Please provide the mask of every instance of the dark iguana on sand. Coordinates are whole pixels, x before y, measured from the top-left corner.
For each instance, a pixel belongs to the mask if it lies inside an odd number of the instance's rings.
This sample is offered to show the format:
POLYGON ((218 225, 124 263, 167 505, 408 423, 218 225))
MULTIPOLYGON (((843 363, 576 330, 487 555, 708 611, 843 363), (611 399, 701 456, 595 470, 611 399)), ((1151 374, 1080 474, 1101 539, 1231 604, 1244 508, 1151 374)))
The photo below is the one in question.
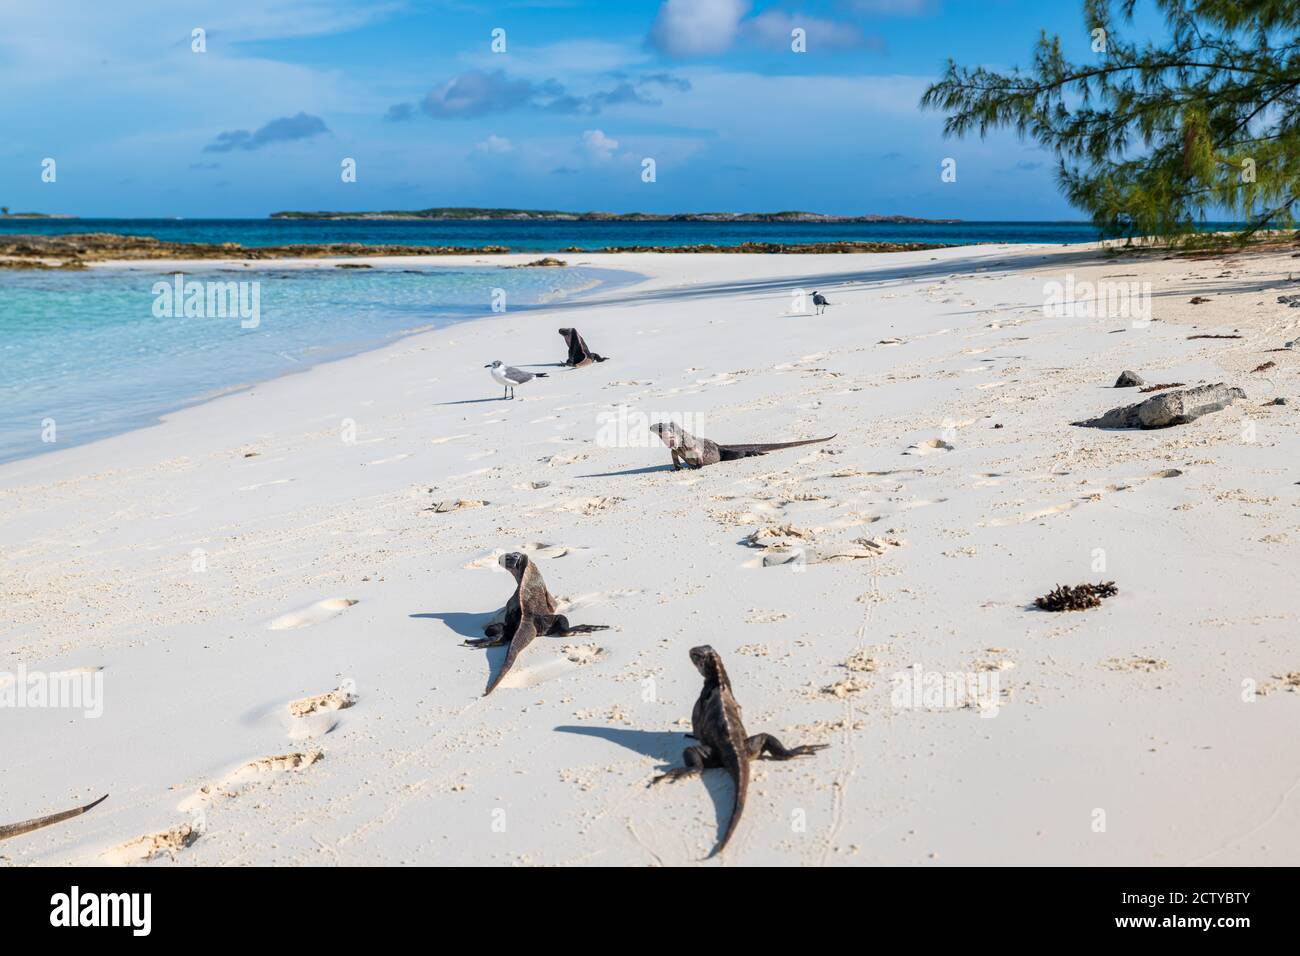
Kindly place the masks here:
POLYGON ((723 461, 728 461, 760 455, 773 451, 829 441, 836 436, 789 442, 721 445, 711 440, 693 436, 675 423, 655 423, 650 428, 670 450, 674 469, 679 469, 683 463, 690 468, 696 469, 723 461))
POLYGON ((492 692, 512 667, 522 651, 539 635, 562 636, 606 630, 609 626, 597 625, 571 626, 565 616, 556 613, 556 604, 534 563, 523 553, 511 552, 501 556, 497 562, 513 574, 517 583, 515 592, 504 607, 484 628, 485 638, 464 641, 465 646, 481 648, 510 644, 505 661, 484 692, 484 696, 492 692))
POLYGON ((557 331, 564 337, 568 350, 568 356, 563 364, 575 368, 585 367, 595 362, 605 362, 607 358, 590 351, 576 328, 561 328, 557 331))
POLYGON ((733 695, 730 681, 717 652, 709 645, 692 648, 689 653, 691 660, 704 678, 704 686, 692 712, 692 735, 699 742, 683 751, 684 767, 669 771, 654 778, 651 784, 666 780, 672 781, 701 772, 707 768, 725 767, 735 782, 735 795, 732 815, 723 836, 711 856, 721 852, 735 831, 743 810, 749 781, 749 761, 764 757, 777 760, 786 760, 814 753, 825 748, 825 744, 803 745, 788 749, 770 734, 747 735, 743 726, 741 710, 733 695))
POLYGON ((106 800, 107 794, 89 804, 76 808, 58 813, 10 825, 0 825, 0 841, 15 837, 56 824, 83 814, 106 800))

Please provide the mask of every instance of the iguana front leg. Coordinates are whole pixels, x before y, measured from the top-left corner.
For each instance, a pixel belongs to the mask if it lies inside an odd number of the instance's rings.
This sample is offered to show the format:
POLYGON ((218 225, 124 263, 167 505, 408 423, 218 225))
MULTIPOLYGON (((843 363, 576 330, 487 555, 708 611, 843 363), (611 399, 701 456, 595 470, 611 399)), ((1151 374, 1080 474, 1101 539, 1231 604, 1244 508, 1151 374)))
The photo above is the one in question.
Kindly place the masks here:
POLYGON ((484 629, 485 638, 469 639, 463 642, 463 646, 482 648, 498 646, 508 643, 508 639, 505 633, 505 624, 498 621, 487 624, 484 629))
POLYGON ((685 766, 671 770, 657 776, 651 781, 652 785, 664 780, 672 782, 685 777, 701 773, 707 767, 716 767, 721 766, 720 760, 710 752, 709 748, 702 744, 697 746, 693 746, 685 749, 682 756, 685 766))
POLYGON ((680 470, 682 466, 679 462, 680 458, 678 451, 674 448, 670 448, 670 454, 672 460, 673 470, 680 470))

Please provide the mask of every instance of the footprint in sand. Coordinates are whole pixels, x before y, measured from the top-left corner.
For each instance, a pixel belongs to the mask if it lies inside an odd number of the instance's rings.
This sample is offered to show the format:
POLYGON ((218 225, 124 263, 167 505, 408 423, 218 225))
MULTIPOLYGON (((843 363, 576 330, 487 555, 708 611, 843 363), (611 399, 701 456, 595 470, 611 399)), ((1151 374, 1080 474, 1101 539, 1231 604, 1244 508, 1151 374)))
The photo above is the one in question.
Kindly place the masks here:
POLYGON ((323 600, 275 618, 267 627, 271 630, 287 630, 317 624, 358 603, 357 599, 334 598, 323 600))
POLYGON ((939 438, 933 438, 911 445, 902 453, 906 455, 914 455, 923 456, 955 450, 953 445, 939 438))
POLYGON ((268 482, 243 486, 238 489, 240 491, 251 491, 266 487, 290 483, 296 479, 280 479, 268 482))
POLYGON ((194 822, 173 827, 168 830, 146 835, 107 851, 102 858, 104 862, 113 865, 125 865, 152 860, 164 856, 174 859, 177 854, 195 843, 203 833, 204 827, 201 814, 194 822))
POLYGON ((1001 527, 1029 522, 1073 510, 1082 502, 1073 501, 1048 507, 1007 519, 993 519, 980 523, 979 527, 1001 527))
POLYGON ((545 662, 513 669, 501 682, 500 687, 517 689, 534 687, 538 685, 567 675, 582 667, 601 662, 608 656, 605 648, 592 644, 585 645, 564 645, 561 649, 561 656, 545 662))
POLYGON ((324 759, 324 750, 315 750, 296 752, 263 758, 246 763, 227 774, 215 783, 206 785, 181 802, 177 808, 183 812, 201 811, 215 796, 237 797, 251 784, 267 779, 273 775, 305 770, 324 759))
POLYGON ((1030 522, 1070 511, 1085 503, 1101 501, 1105 495, 1131 490, 1149 480, 1181 477, 1183 473, 1182 469, 1168 468, 1154 472, 1126 483, 1122 482, 1110 484, 1100 491, 1086 492, 1078 499, 1047 507, 1006 519, 994 519, 980 523, 979 527, 999 527, 1030 522))
POLYGON ((355 683, 349 680, 330 692, 293 701, 288 704, 287 709, 290 716, 289 735, 292 740, 305 740, 332 732, 340 724, 336 715, 338 711, 353 707, 359 699, 355 691, 355 683))
POLYGON ((641 589, 631 588, 629 589, 617 589, 601 592, 593 592, 570 598, 562 597, 556 597, 557 608, 556 613, 565 614, 575 610, 610 602, 610 601, 642 593, 641 589))
POLYGON ((612 508, 624 499, 617 496, 597 496, 595 497, 582 497, 544 506, 543 510, 550 510, 575 513, 590 516, 606 511, 612 508))
MULTIPOLYGON (((558 545, 541 542, 530 542, 513 549, 521 551, 536 559, 550 560, 589 550, 587 547, 558 545)), ((466 569, 473 570, 481 569, 502 570, 498 561, 501 555, 506 553, 506 549, 495 549, 489 553, 473 560, 462 566, 466 569)))
POLYGON ((939 498, 935 499, 915 499, 904 501, 894 503, 894 511, 905 511, 923 507, 927 507, 934 504, 941 504, 947 502, 948 498, 939 498))
POLYGON ((551 467, 568 465, 577 463, 587 459, 588 455, 584 453, 575 453, 577 454, 565 455, 557 454, 546 458, 538 460, 544 462, 551 467))

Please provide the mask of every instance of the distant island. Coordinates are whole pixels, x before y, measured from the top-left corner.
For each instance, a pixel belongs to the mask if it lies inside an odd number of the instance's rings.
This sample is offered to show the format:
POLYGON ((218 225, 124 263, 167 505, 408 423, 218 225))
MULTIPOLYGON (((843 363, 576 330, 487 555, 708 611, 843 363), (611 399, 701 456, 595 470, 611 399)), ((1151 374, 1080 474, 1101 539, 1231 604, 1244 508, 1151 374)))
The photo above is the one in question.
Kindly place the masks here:
POLYGON ((957 219, 930 219, 898 215, 837 216, 802 211, 758 212, 737 213, 715 212, 660 214, 636 212, 622 213, 511 209, 507 208, 438 207, 420 210, 361 211, 357 212, 323 211, 279 211, 271 214, 271 219, 477 221, 507 220, 524 221, 692 222, 855 223, 887 223, 948 224, 962 222, 957 219))
POLYGON ((20 212, 10 213, 7 207, 0 207, 0 219, 50 219, 75 218, 71 216, 54 214, 47 214, 35 212, 20 212))

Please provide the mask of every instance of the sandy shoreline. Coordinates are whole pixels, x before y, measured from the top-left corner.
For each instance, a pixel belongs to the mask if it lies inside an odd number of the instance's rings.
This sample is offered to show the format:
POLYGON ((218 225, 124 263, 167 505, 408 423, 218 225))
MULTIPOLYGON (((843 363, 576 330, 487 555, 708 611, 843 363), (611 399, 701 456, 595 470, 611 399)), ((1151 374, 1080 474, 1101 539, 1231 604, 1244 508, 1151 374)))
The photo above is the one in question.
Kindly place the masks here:
MULTIPOLYGON (((724 864, 1291 864, 1300 856, 1296 671, 1300 672, 1293 579, 1300 546, 1295 352, 1265 353, 1300 335, 1300 313, 1275 302, 1295 264, 1287 252, 1188 259, 1099 260, 1093 248, 984 246, 881 255, 565 255, 569 265, 632 270, 648 278, 540 312, 509 313, 420 334, 176 412, 150 428, 0 466, 0 567, 10 607, 0 631, 0 671, 89 669, 103 676, 103 717, 42 708, 7 712, 0 824, 112 793, 91 815, 0 846, 0 863, 239 863, 687 864, 705 856, 730 807, 723 773, 647 790, 654 768, 678 761, 699 681, 685 651, 711 642, 727 662, 750 732, 832 745, 812 759, 757 765, 744 820, 724 864), (495 655, 459 646, 509 597, 509 576, 491 570, 495 553, 529 547, 552 592, 573 600, 572 620, 616 627, 582 639, 538 639, 521 662, 519 678, 481 699, 495 655), (601 443, 602 415, 622 403, 650 419, 689 414, 708 438, 745 442, 839 433, 834 442, 682 474, 666 470, 667 449, 601 443), (1127 368, 1154 382, 1224 382, 1245 388, 1246 401, 1187 425, 1154 432, 1105 432, 1068 425, 1142 397, 1109 386, 1127 368), (1043 315, 1044 286, 1073 279, 1151 282, 1152 322, 1043 315), (899 707, 890 678, 918 663, 925 672, 998 675, 996 718, 975 707, 899 707), (506 403, 482 365, 558 363, 569 324, 611 362, 529 383, 506 403), (1025 608, 1054 584, 1115 579, 1120 594, 1095 610, 1058 616, 1025 608), (775 527, 814 557, 807 567, 767 566, 745 537, 775 527), (835 303, 824 316, 790 315, 792 288, 821 289, 835 303), (343 686, 356 697, 346 708, 289 705, 343 686), (486 504, 439 514, 433 504, 456 500, 486 504)), ((514 264, 536 256, 468 256, 462 264, 514 264)))

